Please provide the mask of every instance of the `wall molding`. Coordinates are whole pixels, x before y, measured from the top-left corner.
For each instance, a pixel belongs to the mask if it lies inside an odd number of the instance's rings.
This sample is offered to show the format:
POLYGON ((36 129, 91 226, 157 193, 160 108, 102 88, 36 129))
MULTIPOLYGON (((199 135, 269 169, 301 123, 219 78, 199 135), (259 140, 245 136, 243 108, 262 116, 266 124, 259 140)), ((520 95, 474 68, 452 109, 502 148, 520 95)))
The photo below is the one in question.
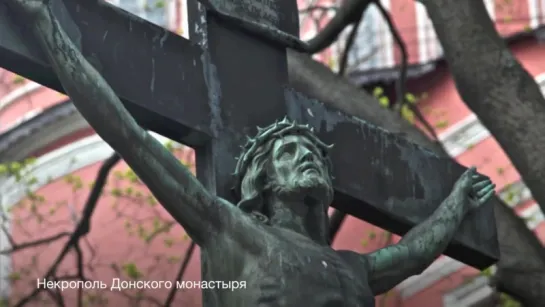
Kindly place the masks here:
POLYGON ((494 290, 489 286, 489 281, 488 277, 484 276, 479 276, 471 281, 460 286, 452 291, 449 292, 443 296, 443 307, 470 307, 476 304, 481 302, 489 297, 494 294, 494 290))
POLYGON ((32 114, 32 117, 0 135, 0 161, 18 161, 26 158, 38 150, 54 142, 59 139, 83 129, 90 128, 87 123, 75 108, 70 101, 65 101, 36 114, 32 114))
POLYGON ((509 206, 513 208, 526 202, 532 199, 532 195, 529 189, 522 180, 517 182, 510 184, 504 187, 497 195, 509 206))
POLYGON ((19 99, 37 90, 43 86, 39 84, 31 81, 28 82, 23 85, 18 87, 0 98, 0 111, 1 111, 19 99))
MULTIPOLYGON (((36 161, 24 174, 36 178, 36 183, 30 186, 16 181, 14 177, 7 178, 0 184, 1 206, 4 211, 14 204, 25 198, 27 189, 35 191, 51 182, 83 168, 107 159, 115 151, 96 134, 91 136, 83 138, 39 157, 36 161)), ((169 141, 169 139, 152 132, 150 134, 163 144, 169 141)))
POLYGON ((431 264, 422 274, 408 278, 398 285, 396 288, 399 292, 401 297, 405 299, 412 296, 421 291, 427 288, 443 278, 450 275, 455 272, 466 266, 465 264, 447 256, 443 256, 431 264))
POLYGON ((478 119, 475 114, 472 114, 454 124, 438 135, 438 139, 444 146, 448 154, 452 157, 456 157, 466 151, 473 146, 487 139, 491 134, 478 119))
POLYGON ((534 230, 536 228, 544 221, 545 221, 545 217, 541 209, 537 203, 533 203, 533 204, 521 212, 520 212, 519 216, 524 219, 530 229, 534 230))

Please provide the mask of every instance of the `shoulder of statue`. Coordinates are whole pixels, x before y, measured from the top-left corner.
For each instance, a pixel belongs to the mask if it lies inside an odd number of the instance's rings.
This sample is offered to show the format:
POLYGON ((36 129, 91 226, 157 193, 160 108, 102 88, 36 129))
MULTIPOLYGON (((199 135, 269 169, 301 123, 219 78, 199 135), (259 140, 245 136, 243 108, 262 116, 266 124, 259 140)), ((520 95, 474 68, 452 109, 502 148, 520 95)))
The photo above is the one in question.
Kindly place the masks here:
POLYGON ((338 250, 337 252, 340 257, 348 264, 355 269, 359 271, 363 271, 368 272, 370 267, 369 258, 367 254, 361 254, 353 251, 347 250, 338 250))
POLYGON ((269 225, 269 218, 265 215, 261 213, 258 211, 253 210, 250 212, 248 212, 244 210, 238 206, 223 198, 219 197, 217 197, 218 201, 223 205, 233 207, 231 208, 236 209, 237 212, 239 212, 241 216, 247 216, 251 218, 256 222, 259 224, 269 225))

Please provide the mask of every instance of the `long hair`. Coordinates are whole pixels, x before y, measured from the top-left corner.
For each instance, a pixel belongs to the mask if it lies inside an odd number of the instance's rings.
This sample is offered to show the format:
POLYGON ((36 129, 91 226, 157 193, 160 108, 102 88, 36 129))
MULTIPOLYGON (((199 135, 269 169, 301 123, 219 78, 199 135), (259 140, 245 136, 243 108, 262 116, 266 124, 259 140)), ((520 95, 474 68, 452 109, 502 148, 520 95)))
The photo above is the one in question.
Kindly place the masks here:
POLYGON ((238 202, 237 206, 246 212, 261 220, 265 220, 265 210, 263 198, 263 193, 267 188, 267 182, 268 176, 267 171, 270 161, 270 154, 276 139, 271 139, 257 149, 251 162, 248 166, 240 184, 240 196, 241 200, 238 202))

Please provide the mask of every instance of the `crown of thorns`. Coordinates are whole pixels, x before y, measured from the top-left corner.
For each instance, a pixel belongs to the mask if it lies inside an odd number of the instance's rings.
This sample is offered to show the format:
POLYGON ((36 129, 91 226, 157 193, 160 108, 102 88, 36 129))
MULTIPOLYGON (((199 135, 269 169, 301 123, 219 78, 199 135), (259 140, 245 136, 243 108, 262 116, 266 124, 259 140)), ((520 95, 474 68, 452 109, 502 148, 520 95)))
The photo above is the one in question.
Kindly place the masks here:
POLYGON ((271 125, 263 128, 257 126, 258 134, 253 138, 247 136, 247 143, 242 146, 242 153, 237 159, 236 157, 237 163, 234 174, 233 174, 237 180, 237 183, 235 187, 237 195, 240 191, 240 186, 245 173, 252 161, 255 154, 258 149, 272 139, 279 139, 288 135, 301 135, 307 138, 321 150, 324 158, 328 157, 328 151, 334 146, 323 143, 314 133, 314 129, 308 125, 298 125, 295 121, 291 122, 286 117, 280 121, 277 121, 271 125))

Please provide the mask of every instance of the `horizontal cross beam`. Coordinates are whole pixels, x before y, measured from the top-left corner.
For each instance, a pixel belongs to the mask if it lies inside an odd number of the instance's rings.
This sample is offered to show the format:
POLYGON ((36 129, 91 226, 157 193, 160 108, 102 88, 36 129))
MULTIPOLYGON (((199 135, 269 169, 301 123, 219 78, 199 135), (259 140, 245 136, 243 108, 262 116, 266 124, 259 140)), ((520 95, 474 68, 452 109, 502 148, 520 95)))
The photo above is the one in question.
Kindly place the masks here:
MULTIPOLYGON (((55 13, 61 23, 89 61, 95 66, 122 99, 128 109, 142 126, 198 149, 215 137, 214 106, 210 101, 210 68, 203 58, 206 54, 198 43, 185 39, 124 11, 99 1, 86 1, 85 6, 76 1, 65 1, 65 6, 55 5, 55 13)), ((399 136, 332 109, 287 87, 283 92, 289 118, 314 126, 320 139, 335 144, 332 154, 336 193, 333 205, 340 210, 400 235, 430 216, 449 193, 455 181, 465 169, 450 159, 439 157, 399 136)), ((7 8, 0 4, 0 66, 61 92, 62 86, 32 41, 23 39, 28 36, 8 18, 7 8)), ((485 268, 497 260, 499 253, 492 205, 488 204, 464 220, 453 241, 447 249, 446 254, 477 268, 485 268)), ((245 134, 253 134, 260 114, 236 113, 233 107, 231 122, 237 125, 230 133, 233 143, 241 143, 245 134), (245 126, 239 123, 243 120, 249 123, 245 126)), ((218 30, 218 44, 222 43, 220 34, 229 35, 218 30)), ((247 108, 256 111, 255 105, 247 108)), ((227 153, 227 159, 235 159, 227 153)), ((262 45, 259 50, 266 51, 262 45)), ((246 108, 242 105, 237 110, 246 108)))
MULTIPOLYGON (((196 103, 207 99, 207 89, 204 83, 204 72, 201 59, 202 51, 196 44, 158 26, 102 1, 90 1, 89 6, 73 1, 65 1, 65 6, 62 1, 54 0, 54 12, 64 29, 86 58, 107 80, 139 123, 149 129, 192 146, 202 145, 210 136, 210 116, 197 116, 211 113, 208 104, 196 103)), ((28 31, 13 23, 6 4, 0 3, 0 59, 2 67, 57 91, 64 92, 62 86, 34 40, 24 40, 23 37, 32 37, 28 31)))

